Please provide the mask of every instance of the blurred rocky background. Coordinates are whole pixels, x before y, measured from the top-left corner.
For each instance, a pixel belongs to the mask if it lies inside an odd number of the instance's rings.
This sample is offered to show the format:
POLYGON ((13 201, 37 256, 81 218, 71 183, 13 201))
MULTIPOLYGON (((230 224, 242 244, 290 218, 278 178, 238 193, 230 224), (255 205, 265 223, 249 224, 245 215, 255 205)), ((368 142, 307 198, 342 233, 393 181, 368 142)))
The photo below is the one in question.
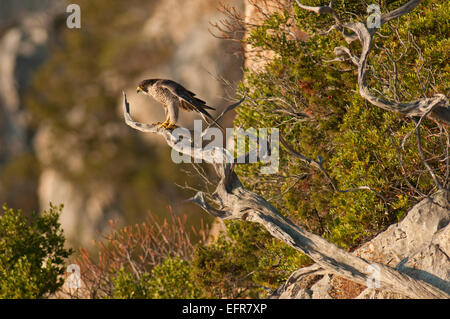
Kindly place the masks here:
MULTIPOLYGON (((69 29, 66 25, 68 3, 55 0, 1 0, 0 5, 0 140, 0 202, 28 213, 45 209, 50 202, 66 206, 60 219, 69 244, 73 246, 88 245, 96 236, 96 232, 106 230, 108 219, 115 218, 126 224, 139 222, 149 210, 161 216, 166 213, 169 205, 179 214, 188 214, 191 224, 198 223, 204 216, 194 205, 180 204, 189 195, 174 184, 184 185, 188 178, 182 170, 190 167, 172 164, 169 149, 157 138, 144 135, 130 129, 124 124, 120 106, 122 90, 126 90, 135 119, 147 122, 164 120, 163 109, 148 98, 135 95, 136 84, 142 79, 152 77, 169 78, 180 82, 219 110, 228 104, 227 97, 233 97, 234 88, 242 76, 242 58, 234 53, 230 43, 216 38, 209 31, 211 24, 222 18, 218 0, 167 0, 93 1, 81 0, 76 2, 81 8, 81 29, 69 29)), ((243 11, 244 0, 229 0, 222 2, 243 11)), ((181 122, 188 126, 191 114, 182 114, 181 122)), ((227 118, 223 126, 231 126, 231 118, 227 118)))

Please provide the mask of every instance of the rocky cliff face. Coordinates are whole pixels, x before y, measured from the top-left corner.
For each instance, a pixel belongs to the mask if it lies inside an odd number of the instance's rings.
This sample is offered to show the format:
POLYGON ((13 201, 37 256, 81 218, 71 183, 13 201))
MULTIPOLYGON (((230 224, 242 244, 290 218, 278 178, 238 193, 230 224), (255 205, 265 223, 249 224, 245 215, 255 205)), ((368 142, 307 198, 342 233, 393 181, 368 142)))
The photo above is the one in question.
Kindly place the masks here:
MULTIPOLYGON (((264 21, 267 16, 276 12, 281 12, 285 10, 292 13, 292 3, 288 0, 248 0, 245 4, 245 23, 248 25, 260 25, 264 21)), ((275 57, 275 52, 268 50, 258 50, 250 45, 248 43, 245 48, 245 64, 246 68, 256 71, 260 70, 262 68, 275 57)), ((290 36, 300 41, 306 39, 307 35, 305 32, 297 28, 295 23, 288 22, 291 26, 289 32, 290 36)))
POLYGON ((49 39, 50 25, 57 11, 63 9, 53 1, 41 1, 41 6, 36 7, 37 1, 21 1, 19 5, 18 1, 6 0, 1 2, 0 19, 0 114, 3 124, 0 129, 0 163, 6 161, 10 157, 22 152, 30 146, 27 137, 27 113, 24 109, 20 95, 31 80, 31 75, 44 60, 48 51, 46 47, 49 39))
POLYGON ((21 1, 5 0, 0 3, 0 120, 1 124, 0 129, 0 201, 22 209, 27 212, 37 210, 36 179, 37 172, 33 144, 33 130, 30 126, 30 114, 25 107, 22 94, 31 81, 33 75, 36 70, 47 57, 52 22, 57 13, 63 9, 57 1, 39 1, 27 0, 21 1))

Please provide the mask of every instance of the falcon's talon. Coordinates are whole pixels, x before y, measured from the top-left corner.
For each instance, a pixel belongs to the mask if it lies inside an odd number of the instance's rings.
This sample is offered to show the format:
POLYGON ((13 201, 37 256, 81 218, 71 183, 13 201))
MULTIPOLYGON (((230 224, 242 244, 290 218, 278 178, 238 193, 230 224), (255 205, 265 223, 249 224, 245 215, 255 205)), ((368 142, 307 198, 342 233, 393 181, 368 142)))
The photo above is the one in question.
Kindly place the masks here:
POLYGON ((172 123, 170 123, 166 126, 164 127, 168 130, 173 130, 177 128, 178 128, 178 126, 172 123))
POLYGON ((167 119, 165 122, 161 124, 158 128, 159 129, 165 127, 163 128, 167 128, 168 124, 169 126, 169 122, 167 119))
POLYGON ((155 122, 151 124, 154 126, 159 125, 163 122, 155 122))

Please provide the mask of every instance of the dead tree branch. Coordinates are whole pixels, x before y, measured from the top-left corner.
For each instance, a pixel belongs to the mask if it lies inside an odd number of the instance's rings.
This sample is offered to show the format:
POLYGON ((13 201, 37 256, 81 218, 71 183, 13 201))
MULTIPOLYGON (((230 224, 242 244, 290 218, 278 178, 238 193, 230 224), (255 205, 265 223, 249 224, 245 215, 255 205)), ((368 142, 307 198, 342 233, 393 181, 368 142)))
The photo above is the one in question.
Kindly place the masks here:
MULTIPOLYGON (((370 103, 385 110, 402 114, 408 117, 420 117, 427 113, 427 117, 443 122, 450 126, 450 106, 448 98, 442 94, 437 94, 433 97, 429 98, 423 98, 409 102, 402 103, 388 100, 385 96, 378 97, 372 94, 366 82, 368 65, 368 60, 376 28, 369 28, 365 24, 360 22, 352 23, 342 23, 336 12, 332 7, 332 1, 328 6, 314 7, 306 6, 295 0, 298 6, 302 9, 320 14, 330 14, 334 19, 336 23, 336 28, 342 30, 342 34, 348 43, 356 39, 360 41, 362 51, 359 58, 353 55, 349 49, 344 47, 336 47, 334 52, 339 58, 346 54, 357 67, 358 71, 358 78, 359 94, 370 103), (344 33, 344 29, 351 31, 353 36, 350 37, 344 33)), ((388 13, 382 15, 380 19, 380 26, 396 18, 406 15, 419 5, 422 0, 412 0, 404 5, 388 13)))

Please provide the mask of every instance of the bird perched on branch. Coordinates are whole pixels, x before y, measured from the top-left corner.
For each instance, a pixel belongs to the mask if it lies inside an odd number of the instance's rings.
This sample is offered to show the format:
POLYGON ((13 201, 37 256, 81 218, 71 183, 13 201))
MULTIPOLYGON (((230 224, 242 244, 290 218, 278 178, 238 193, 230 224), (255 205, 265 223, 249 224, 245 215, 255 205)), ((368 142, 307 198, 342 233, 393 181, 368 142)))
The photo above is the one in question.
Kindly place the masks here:
POLYGON ((141 82, 137 88, 137 93, 142 92, 147 95, 151 96, 165 107, 166 119, 162 124, 159 122, 153 125, 161 124, 158 128, 163 127, 167 129, 173 129, 177 127, 176 125, 178 117, 179 108, 189 111, 199 112, 208 124, 208 120, 204 116, 211 120, 224 131, 224 130, 206 110, 206 109, 215 110, 215 109, 207 105, 205 101, 195 97, 195 93, 191 92, 175 81, 163 79, 146 79, 141 82))

